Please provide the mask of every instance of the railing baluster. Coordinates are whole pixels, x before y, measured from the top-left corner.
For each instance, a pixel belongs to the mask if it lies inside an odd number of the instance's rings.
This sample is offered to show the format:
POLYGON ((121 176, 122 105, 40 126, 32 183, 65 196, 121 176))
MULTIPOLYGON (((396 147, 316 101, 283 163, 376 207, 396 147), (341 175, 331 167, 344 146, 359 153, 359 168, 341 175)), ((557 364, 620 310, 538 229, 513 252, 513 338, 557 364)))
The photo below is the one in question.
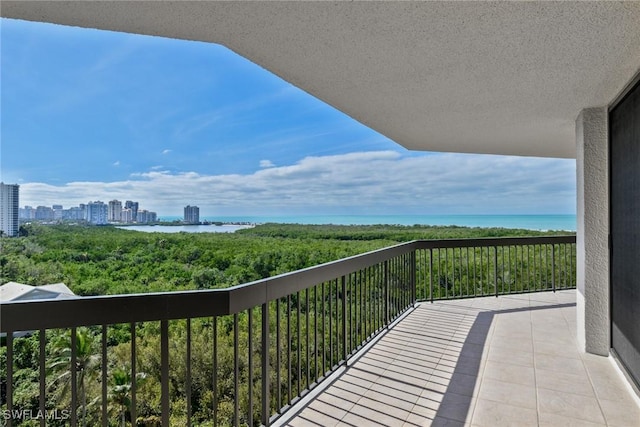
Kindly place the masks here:
POLYGON ((527 291, 531 291, 531 274, 532 264, 530 252, 531 247, 532 246, 528 245, 526 246, 527 252, 527 258, 526 256, 527 262, 527 291))
POLYGON ((212 381, 213 391, 213 418, 214 427, 217 427, 218 397, 218 380, 217 382, 218 374, 218 349, 217 330, 217 326, 218 320, 217 316, 213 316, 212 321, 213 325, 212 329, 213 339, 213 377, 212 381))
POLYGON ((563 288, 566 289, 571 286, 571 283, 568 281, 570 276, 570 270, 568 267, 567 254, 571 249, 571 245, 569 244, 563 244, 564 252, 563 273, 563 284, 564 284, 563 288))
POLYGON ((314 298, 314 377, 316 380, 319 378, 318 363, 318 317, 317 304, 318 306, 317 291, 318 285, 315 285, 313 289, 314 289, 314 294, 313 292, 314 298))
POLYGON ((449 251, 447 247, 444 250, 444 263, 445 285, 445 296, 448 300, 449 296, 449 266, 448 261, 449 257, 448 255, 449 251))
POLYGON ((280 297, 276 301, 276 371, 275 375, 276 379, 276 394, 277 410, 279 413, 282 407, 281 382, 281 351, 282 353, 281 344, 281 334, 280 330, 281 328, 280 297))
MULTIPOLYGON (((191 341, 192 334, 191 327, 192 321, 189 317, 186 321, 186 380, 185 388, 186 394, 186 409, 187 425, 191 427, 192 399, 192 378, 191 367, 192 339, 191 341)), ((131 364, 135 365, 134 360, 131 364)))
MULTIPOLYGON (((39 409, 41 414, 45 414, 46 392, 46 365, 45 361, 46 355, 46 333, 45 329, 40 329, 39 332, 39 409)), ((40 426, 43 427, 46 425, 46 421, 45 417, 40 417, 40 426)))
MULTIPOLYGON (((478 275, 477 277, 478 271, 477 266, 476 253, 478 252, 478 248, 474 246, 473 249, 473 296, 475 297, 478 291, 478 275)), ((483 293, 482 290, 482 278, 480 278, 480 295, 481 297, 483 293)))
POLYGON ((359 270, 357 274, 358 274, 358 279, 360 282, 360 288, 362 291, 362 301, 360 302, 362 305, 362 316, 360 316, 360 321, 362 325, 362 335, 366 343, 369 337, 369 329, 367 319, 367 311, 369 308, 367 302, 367 282, 364 277, 364 270, 359 270))
POLYGON ((326 318, 325 295, 325 286, 326 282, 322 282, 322 288, 321 297, 322 305, 321 309, 322 313, 322 370, 321 375, 324 376, 327 371, 326 368, 326 318))
POLYGON ((341 278, 342 306, 342 344, 343 350, 342 355, 345 365, 348 358, 347 337, 347 297, 346 276, 343 275, 341 278))
POLYGON ((290 293, 287 297, 287 365, 287 374, 288 400, 288 404, 291 404, 292 400, 292 366, 291 355, 292 351, 291 340, 291 296, 290 293))
POLYGON ((77 424, 77 411, 78 407, 77 402, 77 330, 74 326, 71 330, 71 336, 70 340, 71 348, 70 366, 71 380, 71 425, 75 427, 77 424))
POLYGON ((136 425, 136 421, 137 416, 136 411, 136 395, 137 391, 136 372, 136 325, 133 321, 130 326, 131 342, 131 406, 131 416, 132 426, 136 425))
POLYGON ((234 414, 233 425, 236 427, 240 424, 239 416, 239 379, 240 375, 239 368, 239 330, 238 313, 233 314, 233 334, 234 350, 233 354, 234 360, 234 377, 233 381, 234 387, 234 414))
POLYGON ((465 256, 466 264, 466 269, 465 273, 466 279, 466 296, 470 296, 469 285, 470 285, 470 281, 469 256, 469 248, 467 245, 466 250, 466 258, 465 256))
POLYGON ((392 314, 390 320, 391 323, 395 319, 397 314, 398 300, 398 294, 397 289, 398 291, 397 280, 398 280, 397 273, 397 258, 393 257, 391 260, 390 288, 391 299, 392 303, 391 306, 392 310, 392 314))
MULTIPOLYGON (((13 370, 14 366, 13 349, 13 331, 7 331, 6 338, 6 344, 7 348, 6 353, 7 363, 6 372, 7 370, 6 399, 7 409, 10 415, 13 408, 13 370)), ((11 416, 7 421, 7 426, 11 427, 14 424, 11 416)), ((39 355, 40 361, 46 357, 42 353, 39 355)), ((42 378, 40 381, 43 382, 42 378)))
POLYGON ((429 254, 430 252, 429 261, 430 263, 429 270, 430 290, 429 292, 430 296, 430 301, 432 304, 434 300, 433 289, 433 249, 429 247, 429 254))
POLYGON ((344 280, 345 286, 344 298, 347 312, 345 312, 345 325, 346 329, 345 334, 345 340, 346 344, 345 349, 345 355, 346 353, 345 362, 351 354, 352 336, 352 314, 353 312, 352 301, 351 278, 349 274, 348 276, 343 276, 344 280))
POLYGON ((269 383, 270 373, 270 363, 269 356, 270 340, 269 333, 270 329, 269 318, 269 302, 262 304, 262 329, 261 333, 262 347, 262 365, 261 369, 262 381, 262 391, 261 395, 262 401, 262 424, 268 427, 271 413, 270 404, 270 387, 269 383))
POLYGON ((305 300, 306 306, 305 310, 306 318, 306 328, 305 332, 306 346, 306 381, 307 387, 309 390, 311 384, 310 367, 310 321, 309 317, 310 315, 310 311, 309 307, 310 301, 309 294, 310 290, 308 287, 305 291, 305 300))
POLYGON ((101 384, 102 400, 101 404, 102 416, 102 427, 108 427, 108 415, 107 408, 108 410, 107 379, 107 325, 102 325, 101 342, 101 384))
POLYGON ((248 416, 247 418, 249 427, 253 425, 253 380, 254 376, 253 361, 253 307, 248 310, 248 332, 247 336, 248 346, 248 382, 247 386, 248 390, 248 416))
POLYGON ((169 427, 170 412, 169 385, 169 343, 168 320, 162 320, 161 323, 161 396, 161 407, 162 427, 169 427))
POLYGON ((390 312, 390 302, 389 297, 390 299, 389 290, 389 261, 385 259, 384 264, 384 293, 385 297, 384 304, 384 316, 385 328, 388 328, 389 324, 390 312))
POLYGON ((301 314, 300 305, 300 292, 298 291, 296 295, 296 312, 297 334, 297 343, 296 347, 297 359, 297 396, 301 396, 302 392, 302 385, 301 348, 302 344, 301 335, 301 331, 300 312, 301 314))
POLYGON ((553 292, 556 292, 556 287, 555 260, 555 245, 551 244, 552 254, 551 260, 552 278, 552 288, 553 292))
POLYGON ((365 313, 364 301, 365 299, 364 291, 364 287, 362 279, 361 270, 354 273, 357 278, 357 282, 359 299, 359 303, 358 332, 359 340, 363 343, 366 339, 366 331, 364 323, 365 313))
POLYGON ((356 315, 357 309, 356 304, 357 302, 353 277, 351 272, 348 277, 349 285, 349 323, 350 353, 354 352, 355 346, 355 333, 356 315))
POLYGON ((372 279, 374 287, 375 297, 374 301, 375 303, 374 311, 375 313, 375 328, 376 334, 380 329, 381 305, 380 286, 380 264, 377 264, 373 269, 373 275, 372 279))
POLYGON ((493 250, 494 256, 494 271, 493 269, 494 276, 494 283, 495 295, 497 298, 499 294, 498 289, 498 282, 497 284, 498 276, 497 253, 498 247, 494 245, 494 252, 493 250))
POLYGON ((332 302, 333 298, 332 296, 333 294, 332 290, 333 286, 333 280, 329 284, 329 293, 328 297, 329 301, 329 344, 329 370, 332 370, 334 363, 334 355, 333 348, 334 350, 333 343, 334 342, 333 335, 333 306, 332 302))
POLYGON ((395 298, 395 302, 394 319, 397 318, 401 309, 402 302, 401 299, 401 279, 400 268, 401 266, 399 257, 394 257, 394 282, 395 298))

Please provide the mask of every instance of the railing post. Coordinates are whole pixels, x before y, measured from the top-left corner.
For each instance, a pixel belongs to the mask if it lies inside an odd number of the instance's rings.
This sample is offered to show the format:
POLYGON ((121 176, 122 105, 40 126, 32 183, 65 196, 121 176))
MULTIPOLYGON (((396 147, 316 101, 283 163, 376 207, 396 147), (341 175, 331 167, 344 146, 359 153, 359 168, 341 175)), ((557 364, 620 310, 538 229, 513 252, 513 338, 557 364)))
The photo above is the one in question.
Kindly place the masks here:
POLYGON ((497 251, 498 247, 494 245, 494 281, 495 295, 497 298, 499 294, 498 289, 498 268, 497 251))
MULTIPOLYGON (((46 350, 46 333, 45 329, 40 329, 39 334, 39 366, 40 378, 46 378, 46 366, 45 362, 46 350)), ((46 385, 45 381, 40 381, 39 387, 40 389, 39 404, 39 408, 42 414, 46 414, 46 408, 45 404, 46 396, 46 385)), ((46 426, 46 420, 44 416, 40 420, 40 426, 46 426)), ((106 405, 106 398, 104 402, 104 405, 106 405)))
POLYGON ((270 376, 269 367, 269 338, 269 302, 262 304, 262 354, 262 401, 262 424, 265 426, 269 426, 270 414, 270 395, 269 374, 270 376))
POLYGON ((234 397, 234 407, 233 426, 238 427, 239 425, 239 379, 240 374, 239 369, 239 316, 237 312, 233 316, 233 337, 234 349, 233 353, 234 367, 234 379, 233 383, 234 397))
POLYGON ((132 322, 130 326, 131 342, 131 390, 130 405, 130 409, 132 424, 135 425, 137 416, 136 407, 137 405, 136 400, 137 386, 136 377, 137 373, 136 366, 136 323, 132 322))
POLYGON ((213 356, 213 376, 212 380, 213 392, 213 426, 217 427, 218 401, 218 382, 217 378, 218 366, 218 352, 217 329, 217 325, 218 321, 216 316, 213 316, 212 321, 212 334, 213 346, 212 350, 213 356))
POLYGON ((416 255, 417 250, 415 249, 410 253, 411 271, 411 278, 410 276, 411 284, 411 305, 415 306, 417 297, 416 298, 417 293, 416 286, 417 282, 416 278, 417 274, 416 255))
POLYGON ((78 422, 77 417, 78 404, 77 403, 77 328, 73 327, 71 330, 70 342, 71 346, 70 365, 71 381, 71 412, 70 425, 73 427, 77 426, 78 422))
POLYGON ((389 322, 389 271, 388 260, 384 260, 384 291, 385 295, 384 302, 384 313, 385 327, 388 328, 389 322))
POLYGON ((552 251, 552 258, 551 262, 552 274, 552 289, 555 294, 556 291, 556 283, 555 276, 556 278, 555 269, 555 245, 551 243, 552 251))
POLYGON ((248 413, 247 418, 249 425, 253 424, 253 365, 253 307, 248 310, 248 376, 247 380, 248 386, 248 413))
POLYGON ((430 257, 429 275, 430 281, 430 301, 432 304, 434 300, 433 293, 433 249, 431 248, 429 249, 430 257))
MULTIPOLYGON (((102 403, 101 407, 102 421, 102 427, 108 427, 108 420, 107 379, 107 325, 102 325, 101 344, 101 383, 102 403)), ((41 392, 44 397, 44 393, 41 390, 41 392)), ((44 334, 44 330, 40 333, 44 334)))
POLYGON ((162 427, 169 427, 170 412, 169 379, 169 347, 168 324, 168 320, 162 320, 161 323, 161 409, 162 427))
MULTIPOLYGON (((7 373, 6 396, 6 401, 7 409, 10 415, 13 408, 13 369, 14 365, 13 350, 13 331, 8 331, 6 335, 6 343, 7 347, 6 356, 7 364, 6 369, 7 373)), ((7 426, 13 426, 13 421, 11 416, 7 421, 7 426)), ((39 357, 42 360, 45 356, 44 354, 40 354, 39 357)))
POLYGON ((347 312, 346 314, 347 306, 346 281, 346 276, 343 275, 341 278, 342 300, 342 312, 343 316, 342 323, 342 331, 343 359, 346 365, 348 353, 347 344, 347 312))

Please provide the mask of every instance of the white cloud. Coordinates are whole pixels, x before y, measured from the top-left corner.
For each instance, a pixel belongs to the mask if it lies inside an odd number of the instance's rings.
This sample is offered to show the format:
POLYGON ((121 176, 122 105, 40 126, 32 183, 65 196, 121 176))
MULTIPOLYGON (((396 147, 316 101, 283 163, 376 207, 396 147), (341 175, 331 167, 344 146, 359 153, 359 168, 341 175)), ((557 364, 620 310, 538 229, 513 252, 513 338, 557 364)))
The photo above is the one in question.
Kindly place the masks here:
POLYGON ((333 213, 448 214, 575 213, 575 160, 458 154, 424 154, 407 156, 393 151, 376 151, 317 157, 307 157, 292 165, 265 168, 250 174, 204 175, 194 172, 175 173, 159 170, 134 174, 130 180, 115 182, 73 182, 60 186, 37 183, 21 184, 21 204, 35 205, 61 203, 70 206, 96 199, 107 200, 116 199, 138 200, 143 208, 157 211, 161 215, 178 215, 185 204, 198 204, 203 215, 333 213))
POLYGON ((113 166, 117 167, 120 166, 120 162, 119 160, 115 162, 114 161, 113 166))
POLYGON ((260 160, 260 162, 259 164, 261 168, 268 168, 275 167, 275 165, 272 161, 268 160, 260 160))
POLYGON ((169 149, 166 149, 162 151, 162 154, 165 155, 170 153, 171 152, 173 151, 169 149))

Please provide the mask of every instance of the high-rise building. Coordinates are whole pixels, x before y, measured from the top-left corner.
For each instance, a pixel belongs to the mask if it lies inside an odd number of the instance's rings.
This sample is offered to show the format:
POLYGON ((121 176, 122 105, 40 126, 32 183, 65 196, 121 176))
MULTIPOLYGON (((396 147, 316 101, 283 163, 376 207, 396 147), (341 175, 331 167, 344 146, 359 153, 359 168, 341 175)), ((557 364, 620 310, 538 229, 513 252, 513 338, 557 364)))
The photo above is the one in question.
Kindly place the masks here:
POLYGON ((29 206, 25 206, 24 208, 19 208, 19 219, 22 220, 31 220, 35 219, 35 210, 33 207, 29 206))
POLYGON ((129 208, 124 208, 121 213, 121 218, 122 222, 127 223, 129 223, 133 222, 132 214, 132 210, 129 208))
POLYGON ((190 224, 199 224, 199 207, 197 206, 193 206, 187 205, 184 209, 184 222, 190 224))
POLYGON ((0 232, 4 235, 12 237, 18 235, 19 227, 19 185, 13 185, 0 183, 0 232))
POLYGON ((85 205, 81 205, 77 207, 72 207, 67 210, 64 219, 73 220, 84 220, 85 218, 85 205))
POLYGON ((45 206, 38 206, 36 209, 35 219, 41 221, 50 221, 54 220, 54 211, 51 207, 45 206))
POLYGON ((108 205, 99 200, 94 202, 90 202, 86 205, 85 218, 89 223, 99 225, 107 224, 108 205))
POLYGON ((62 205, 56 204, 57 205, 52 205, 52 208, 54 216, 54 220, 62 220, 63 218, 63 216, 64 210, 62 205))
POLYGON ((142 209, 144 210, 138 210, 138 218, 137 222, 140 223, 144 224, 153 223, 157 222, 157 214, 158 213, 142 209))
POLYGON ((139 207, 139 203, 128 200, 125 203, 125 208, 127 209, 131 209, 132 215, 132 220, 133 222, 137 222, 137 215, 139 207))
POLYGON ((122 203, 118 200, 113 200, 108 203, 108 222, 122 222, 122 203))

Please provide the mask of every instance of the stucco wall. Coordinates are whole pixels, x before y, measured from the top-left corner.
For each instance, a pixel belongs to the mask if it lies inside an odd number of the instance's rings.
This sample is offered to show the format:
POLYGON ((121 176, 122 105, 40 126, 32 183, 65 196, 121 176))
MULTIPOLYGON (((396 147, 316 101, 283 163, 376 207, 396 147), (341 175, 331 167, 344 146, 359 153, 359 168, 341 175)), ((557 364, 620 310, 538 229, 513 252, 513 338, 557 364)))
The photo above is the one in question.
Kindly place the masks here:
POLYGON ((609 220, 608 210, 609 204, 608 161, 608 115, 606 107, 583 109, 576 121, 577 215, 577 318, 578 340, 580 347, 587 352, 605 356, 609 354, 610 340, 609 295, 609 250, 608 246, 609 220))

